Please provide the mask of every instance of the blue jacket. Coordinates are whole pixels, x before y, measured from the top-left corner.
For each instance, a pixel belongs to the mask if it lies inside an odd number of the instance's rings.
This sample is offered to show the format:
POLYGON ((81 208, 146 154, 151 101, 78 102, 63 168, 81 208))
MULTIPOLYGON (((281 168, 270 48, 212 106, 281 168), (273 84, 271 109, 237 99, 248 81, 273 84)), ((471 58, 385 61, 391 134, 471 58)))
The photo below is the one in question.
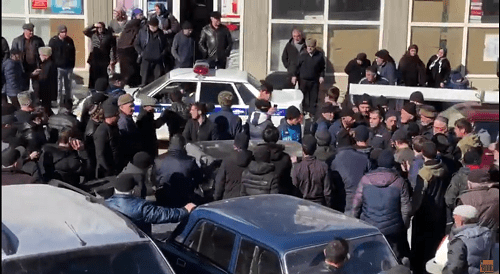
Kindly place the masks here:
POLYGON ((329 128, 328 130, 331 136, 331 140, 330 144, 335 147, 336 147, 337 136, 340 131, 343 127, 341 121, 341 119, 339 119, 333 123, 329 128))
POLYGON ((23 69, 21 61, 15 61, 9 58, 5 60, 2 64, 2 83, 4 83, 2 90, 2 94, 6 94, 8 96, 18 96, 16 95, 26 89, 22 86, 24 85, 23 78, 23 69))
POLYGON ((410 168, 408 175, 408 179, 411 185, 412 190, 415 188, 418 176, 418 174, 419 170, 423 167, 424 163, 424 159, 422 155, 417 155, 412 162, 410 168))
POLYGON ((168 208, 155 205, 152 201, 147 201, 141 198, 130 195, 120 194, 116 194, 105 200, 107 205, 107 206, 125 215, 136 225, 147 234, 151 235, 151 224, 174 223, 179 222, 189 214, 185 208, 168 208))
POLYGON ((227 106, 223 106, 221 110, 218 112, 210 115, 209 118, 215 125, 217 131, 218 139, 221 140, 234 140, 236 134, 242 131, 242 122, 241 118, 234 114, 231 108, 227 106))
POLYGON ((395 85, 397 81, 397 71, 394 64, 390 62, 387 62, 381 66, 378 67, 378 74, 382 77, 386 78, 389 82, 389 85, 395 85))
POLYGON ((296 125, 289 125, 286 121, 286 119, 283 119, 282 123, 278 126, 278 129, 280 133, 280 140, 289 141, 295 141, 301 143, 301 137, 302 135, 301 130, 301 126, 300 124, 296 125))
POLYGON ((332 171, 333 182, 337 191, 338 198, 337 196, 338 206, 337 210, 344 212, 350 212, 352 208, 352 202, 359 183, 364 174, 370 170, 371 166, 370 161, 366 154, 364 154, 355 150, 351 147, 342 147, 337 149, 337 154, 335 158, 332 162, 330 168, 332 171))

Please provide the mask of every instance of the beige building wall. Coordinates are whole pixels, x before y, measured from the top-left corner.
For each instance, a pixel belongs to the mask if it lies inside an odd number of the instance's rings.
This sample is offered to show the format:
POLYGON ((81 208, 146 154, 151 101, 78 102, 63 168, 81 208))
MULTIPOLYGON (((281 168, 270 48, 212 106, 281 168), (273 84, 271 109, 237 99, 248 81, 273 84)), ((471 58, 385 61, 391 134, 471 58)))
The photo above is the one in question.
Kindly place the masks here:
POLYGON ((382 48, 387 49, 396 62, 398 63, 400 59, 405 52, 407 47, 408 23, 408 19, 409 1, 395 0, 386 0, 385 2, 383 30, 382 48))
POLYGON ((270 0, 250 0, 244 1, 243 32, 242 50, 243 56, 243 69, 253 75, 258 79, 263 79, 267 76, 268 42, 269 3, 270 0))

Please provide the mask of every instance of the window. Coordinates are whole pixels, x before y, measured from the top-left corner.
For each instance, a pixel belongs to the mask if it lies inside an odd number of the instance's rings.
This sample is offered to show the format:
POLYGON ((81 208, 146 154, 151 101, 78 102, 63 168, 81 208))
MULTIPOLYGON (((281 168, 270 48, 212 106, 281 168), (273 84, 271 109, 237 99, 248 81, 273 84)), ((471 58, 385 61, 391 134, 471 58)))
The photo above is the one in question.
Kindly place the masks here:
POLYGON ((25 22, 25 18, 8 18, 2 17, 1 22, 2 35, 7 41, 9 45, 9 48, 11 48, 13 39, 23 34, 22 26, 25 22))
MULTIPOLYGON (((9 13, 24 14, 24 11, 26 2, 25 1, 13 0, 2 0, 2 4, 1 2, 2 8, 2 13, 9 13)), ((2 17, 2 25, 3 25, 5 18, 6 17, 2 17)), ((2 33, 4 33, 3 30, 2 33)))
POLYGON ((313 19, 323 19, 324 13, 324 0, 313 0, 315 1, 307 0, 273 0, 272 13, 272 19, 298 19, 302 20, 313 19))
POLYGON ((380 17, 380 8, 381 4, 380 0, 363 0, 359 1, 345 0, 330 0, 329 7, 329 20, 353 20, 378 21, 380 17))
POLYGON ((210 223, 203 221, 201 221, 187 239, 185 245, 194 251, 207 258, 220 267, 228 271, 229 264, 231 260, 231 255, 235 239, 235 234, 225 229, 210 223))
POLYGON ((470 15, 470 23, 499 23, 499 3, 500 1, 496 0, 471 0, 470 15))
POLYGON ((439 0, 435 1, 421 0, 413 0, 413 21, 416 22, 464 22, 465 6, 467 0, 439 0))
POLYGON ((497 62, 499 55, 498 40, 499 42, 499 34, 498 29, 469 28, 467 52, 467 69, 470 74, 496 74, 497 62))
POLYGON ((436 54, 439 48, 443 47, 447 48, 447 57, 450 62, 452 70, 457 68, 461 65, 462 53, 463 28, 451 28, 419 27, 413 27, 411 35, 412 35, 411 42, 413 44, 417 44, 419 48, 419 55, 423 62, 426 64, 431 57, 436 54))
POLYGON ((239 44, 240 38, 240 23, 234 22, 229 22, 224 24, 228 27, 232 36, 233 44, 228 61, 227 68, 230 69, 239 69, 240 65, 239 66, 240 58, 240 42, 239 44))
POLYGON ((33 9, 31 4, 29 8, 31 14, 64 14, 83 15, 83 0, 51 0, 53 1, 48 1, 48 5, 46 9, 33 9))
MULTIPOLYGON (((170 96, 169 98, 170 93, 171 93, 178 89, 180 90, 184 97, 194 97, 197 83, 195 82, 171 82, 154 95, 154 98, 157 99, 160 104, 167 104, 171 103, 170 96)), ((194 102, 194 98, 193 100, 189 100, 194 102)))
POLYGON ((223 91, 230 91, 233 95, 233 99, 232 101, 233 105, 238 105, 238 98, 234 91, 232 85, 223 83, 202 83, 201 86, 200 96, 200 100, 199 101, 203 103, 210 104, 218 105, 218 94, 223 91))
POLYGON ((238 257, 236 268, 236 273, 242 274, 257 273, 268 274, 272 274, 281 273, 280 264, 279 260, 275 253, 255 244, 245 239, 242 239, 239 252, 238 257))
POLYGON ((255 98, 255 97, 249 89, 242 83, 235 83, 235 85, 244 103, 244 104, 248 105, 251 101, 251 100, 255 98))
POLYGON ((328 55, 327 72, 344 72, 344 69, 348 62, 356 57, 358 53, 365 52, 370 60, 375 59, 375 54, 378 50, 379 40, 379 30, 378 26, 330 26, 328 34, 328 55), (363 43, 359 43, 359 41, 363 41, 363 43))

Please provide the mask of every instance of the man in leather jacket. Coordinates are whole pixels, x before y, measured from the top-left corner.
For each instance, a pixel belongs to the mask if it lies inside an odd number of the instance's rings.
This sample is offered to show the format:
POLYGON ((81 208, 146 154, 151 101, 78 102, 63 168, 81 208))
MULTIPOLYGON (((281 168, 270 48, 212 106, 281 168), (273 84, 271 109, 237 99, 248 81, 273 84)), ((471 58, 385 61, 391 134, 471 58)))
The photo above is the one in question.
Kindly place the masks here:
POLYGON ((199 42, 199 47, 205 59, 209 60, 210 68, 220 68, 225 69, 227 64, 227 57, 229 57, 232 47, 233 43, 231 34, 226 26, 221 24, 221 16, 220 12, 212 12, 210 17, 211 23, 207 25, 202 29, 199 42))

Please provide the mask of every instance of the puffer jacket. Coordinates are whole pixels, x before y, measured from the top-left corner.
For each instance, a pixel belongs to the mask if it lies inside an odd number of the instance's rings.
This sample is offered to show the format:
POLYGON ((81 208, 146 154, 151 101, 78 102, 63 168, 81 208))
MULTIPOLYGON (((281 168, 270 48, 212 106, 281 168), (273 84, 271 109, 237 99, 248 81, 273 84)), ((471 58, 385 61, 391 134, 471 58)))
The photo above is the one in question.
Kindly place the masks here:
POLYGON ((230 157, 224 159, 217 173, 215 181, 215 185, 214 200, 218 200, 239 197, 241 190, 241 184, 242 174, 252 160, 252 152, 247 150, 241 151, 235 151, 231 153, 230 157))
POLYGON ((409 226, 411 214, 411 204, 408 186, 404 179, 398 175, 396 170, 379 167, 379 168, 365 175, 360 181, 353 200, 353 206, 352 215, 375 226, 385 235, 393 235, 402 232, 409 226))
POLYGON ((317 159, 313 156, 305 156, 301 162, 294 164, 292 171, 292 178, 293 184, 296 188, 297 191, 295 196, 301 197, 306 200, 312 201, 328 207, 332 207, 332 190, 328 167, 325 163, 317 159))
POLYGON ((293 192, 293 186, 291 176, 292 164, 290 156, 285 151, 284 145, 273 143, 263 143, 258 146, 267 146, 271 153, 271 162, 275 167, 275 173, 278 177, 279 193, 282 194, 287 194, 291 195, 293 192))
POLYGON ((448 259, 442 273, 445 274, 479 274, 481 262, 483 260, 492 259, 490 255, 494 244, 492 240, 492 233, 488 228, 480 226, 476 224, 468 224, 458 228, 454 228, 452 232, 454 236, 450 241, 448 245, 448 259))
POLYGON ((457 201, 457 206, 462 204, 474 206, 478 210, 479 218, 479 225, 488 227, 494 231, 498 231, 499 227, 499 186, 497 182, 493 187, 486 186, 470 189, 466 191, 459 197, 457 201))
POLYGON ((247 122, 249 126, 250 139, 253 140, 262 140, 263 138, 262 134, 266 127, 273 124, 270 118, 267 114, 257 110, 252 113, 247 122))
POLYGON ((9 58, 2 63, 2 83, 4 83, 2 90, 2 94, 5 94, 10 97, 15 96, 19 93, 25 90, 24 86, 23 73, 23 67, 21 61, 15 61, 9 58))
POLYGON ((151 224, 172 223, 179 222, 190 214, 183 208, 167 208, 155 205, 151 202, 134 196, 121 194, 116 194, 105 200, 107 205, 107 206, 125 215, 144 232, 151 235, 151 224))
POLYGON ((264 194, 275 194, 279 193, 278 178, 274 171, 275 171, 275 166, 271 163, 251 161, 247 169, 242 173, 242 177, 241 181, 242 185, 241 192, 241 196, 248 196, 264 194))
POLYGON ((230 53, 232 49, 233 42, 231 34, 229 30, 226 26, 221 24, 217 30, 213 28, 211 24, 207 24, 202 30, 198 44, 200 50, 205 59, 212 60, 222 60, 229 57, 230 53))

